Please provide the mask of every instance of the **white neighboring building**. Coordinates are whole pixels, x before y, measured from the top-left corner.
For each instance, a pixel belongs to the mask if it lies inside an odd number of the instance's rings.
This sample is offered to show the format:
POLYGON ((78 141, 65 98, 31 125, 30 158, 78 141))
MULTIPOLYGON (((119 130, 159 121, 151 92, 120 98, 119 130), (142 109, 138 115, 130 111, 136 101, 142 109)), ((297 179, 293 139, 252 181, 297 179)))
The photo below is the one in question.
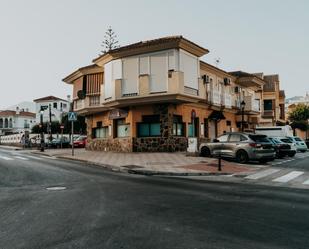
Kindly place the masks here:
POLYGON ((43 115, 43 122, 49 122, 49 105, 51 108, 51 117, 52 121, 56 121, 61 122, 62 118, 62 116, 70 110, 70 96, 68 96, 68 100, 66 100, 53 96, 42 97, 44 98, 35 99, 34 101, 36 105, 36 122, 40 124, 40 114, 41 108, 45 108, 43 115))
POLYGON ((18 107, 20 111, 25 110, 23 111, 35 113, 36 111, 36 106, 34 102, 26 101, 23 102, 21 102, 15 105, 13 105, 9 107, 6 108, 6 110, 10 110, 14 111, 18 107))
POLYGON ((36 124, 36 117, 35 113, 30 112, 22 110, 21 110, 17 107, 15 111, 10 110, 0 111, 0 135, 10 134, 23 132, 27 131, 31 132, 32 127, 36 124))

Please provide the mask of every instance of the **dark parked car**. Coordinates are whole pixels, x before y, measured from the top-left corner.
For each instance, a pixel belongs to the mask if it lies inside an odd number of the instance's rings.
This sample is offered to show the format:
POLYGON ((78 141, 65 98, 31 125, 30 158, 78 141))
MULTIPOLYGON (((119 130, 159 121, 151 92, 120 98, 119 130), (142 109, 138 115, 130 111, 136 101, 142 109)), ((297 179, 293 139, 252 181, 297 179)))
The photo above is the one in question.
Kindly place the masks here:
POLYGON ((269 137, 268 139, 272 142, 273 146, 275 149, 276 153, 276 157, 278 158, 282 158, 286 156, 290 156, 291 157, 295 156, 296 152, 295 150, 291 150, 291 146, 289 144, 285 143, 278 139, 277 138, 269 137))
POLYGON ((275 151, 271 142, 268 140, 266 135, 260 135, 248 133, 236 132, 231 133, 227 133, 222 135, 210 143, 202 143, 199 148, 199 151, 202 156, 215 156, 219 154, 223 157, 232 158, 236 159, 240 163, 246 163, 251 160, 254 161, 258 161, 262 163, 269 161, 275 160, 275 151))
POLYGON ((63 137, 61 138, 55 138, 50 142, 48 142, 48 147, 55 148, 68 148, 70 144, 70 142, 68 138, 67 137, 63 137))

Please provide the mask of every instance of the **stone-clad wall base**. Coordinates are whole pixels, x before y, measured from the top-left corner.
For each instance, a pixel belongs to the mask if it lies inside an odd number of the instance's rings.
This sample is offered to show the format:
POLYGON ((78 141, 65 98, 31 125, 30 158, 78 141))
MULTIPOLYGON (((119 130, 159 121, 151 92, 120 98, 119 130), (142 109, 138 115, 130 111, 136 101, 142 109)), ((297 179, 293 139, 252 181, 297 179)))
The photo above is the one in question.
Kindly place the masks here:
POLYGON ((104 151, 123 152, 132 152, 132 138, 116 138, 112 139, 91 139, 87 141, 87 145, 86 149, 89 150, 104 151))
POLYGON ((136 152, 170 152, 185 151, 187 150, 188 142, 187 138, 183 137, 172 137, 168 138, 160 137, 152 137, 150 138, 133 138, 133 151, 136 152))

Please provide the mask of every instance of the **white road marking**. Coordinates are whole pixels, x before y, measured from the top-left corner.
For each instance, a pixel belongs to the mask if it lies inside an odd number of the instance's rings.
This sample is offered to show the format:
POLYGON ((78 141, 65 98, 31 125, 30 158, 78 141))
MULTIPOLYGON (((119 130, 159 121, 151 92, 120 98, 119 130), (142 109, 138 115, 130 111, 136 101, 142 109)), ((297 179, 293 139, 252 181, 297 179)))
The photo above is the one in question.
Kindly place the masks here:
POLYGON ((1 159, 8 160, 14 160, 14 159, 4 156, 0 156, 1 159))
POLYGON ((64 190, 67 188, 65 187, 60 186, 57 186, 53 187, 49 187, 45 189, 55 191, 60 190, 64 190))
POLYGON ((29 158, 35 159, 42 160, 42 158, 29 155, 26 156, 29 158))
POLYGON ((277 178, 272 181, 277 182, 285 183, 294 179, 303 174, 305 173, 301 171, 293 171, 287 174, 277 178))
POLYGON ((269 175, 273 174, 281 170, 279 169, 268 169, 263 171, 250 175, 249 174, 246 178, 245 176, 245 179, 255 180, 259 179, 263 177, 265 177, 269 175))
POLYGON ((30 160, 24 157, 19 156, 15 156, 15 158, 23 160, 30 160))
POLYGON ((309 179, 304 182, 302 183, 305 185, 309 185, 309 179))

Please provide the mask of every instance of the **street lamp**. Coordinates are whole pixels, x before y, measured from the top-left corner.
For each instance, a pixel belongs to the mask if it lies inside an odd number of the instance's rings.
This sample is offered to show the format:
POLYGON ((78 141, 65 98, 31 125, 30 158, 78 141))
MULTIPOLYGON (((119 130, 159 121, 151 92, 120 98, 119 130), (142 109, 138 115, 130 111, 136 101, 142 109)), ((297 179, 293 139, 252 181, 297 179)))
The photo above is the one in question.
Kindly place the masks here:
POLYGON ((241 118, 242 116, 241 123, 241 131, 244 132, 244 111, 246 103, 243 101, 245 100, 243 100, 240 105, 241 105, 241 116, 242 114, 241 118))
POLYGON ((40 120, 41 132, 41 136, 40 151, 43 152, 44 152, 44 145, 45 147, 44 143, 44 139, 43 126, 43 116, 44 112, 42 109, 40 112, 40 120))

